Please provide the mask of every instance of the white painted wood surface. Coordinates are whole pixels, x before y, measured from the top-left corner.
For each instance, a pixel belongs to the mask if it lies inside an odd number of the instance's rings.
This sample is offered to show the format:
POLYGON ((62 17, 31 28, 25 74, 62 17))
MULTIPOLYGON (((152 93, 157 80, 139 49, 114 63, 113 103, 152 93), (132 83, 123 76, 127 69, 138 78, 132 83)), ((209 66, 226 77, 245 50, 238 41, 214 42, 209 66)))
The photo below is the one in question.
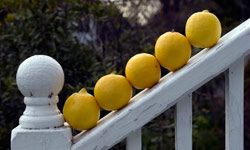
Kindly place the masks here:
POLYGON ((64 74, 62 68, 59 63, 52 58, 48 56, 42 55, 36 55, 27 59, 21 63, 18 69, 16 77, 17 85, 22 94, 25 96, 24 101, 26 108, 23 114, 19 119, 19 123, 22 128, 37 128, 42 129, 40 128, 58 127, 63 126, 64 120, 62 115, 57 107, 58 99, 58 94, 61 90, 63 86, 64 82, 64 74))
POLYGON ((128 106, 117 112, 112 112, 100 121, 98 125, 90 131, 80 134, 74 138, 74 145, 72 146, 72 150, 79 150, 86 149, 90 150, 95 149, 107 149, 123 139, 132 131, 141 127, 164 111, 178 102, 178 98, 197 89, 199 87, 217 75, 226 70, 229 66, 231 64, 241 57, 249 53, 250 45, 250 20, 247 20, 239 26, 220 39, 217 45, 210 49, 205 49, 191 59, 185 67, 175 73, 171 73, 162 78, 158 84, 152 88, 145 90, 133 98, 128 106))
POLYGON ((72 145, 71 141, 72 137, 71 129, 67 126, 55 128, 41 129, 25 129, 20 126, 19 126, 12 130, 11 139, 11 150, 70 150, 72 145))
POLYGON ((142 148, 142 141, 141 128, 137 129, 136 131, 132 131, 128 136, 126 140, 126 150, 141 150, 142 148))
POLYGON ((226 122, 226 130, 225 128, 226 134, 226 150, 244 150, 244 96, 243 98, 244 92, 244 58, 242 57, 231 65, 228 70, 225 74, 226 79, 225 82, 225 96, 226 122))
POLYGON ((19 126, 12 130, 11 139, 11 149, 14 150, 71 150, 72 141, 71 143, 72 135, 71 130, 68 126, 64 126, 64 120, 62 115, 57 107, 58 99, 58 94, 61 90, 63 86, 64 82, 64 74, 62 68, 59 63, 52 58, 48 56, 42 55, 36 55, 27 59, 20 65, 18 69, 16 78, 18 87, 22 94, 25 96, 24 101, 26 108, 23 114, 19 120, 19 126))
POLYGON ((176 108, 175 125, 175 149, 178 150, 192 150, 192 94, 188 94, 186 95, 179 99, 181 100, 176 104, 176 108))

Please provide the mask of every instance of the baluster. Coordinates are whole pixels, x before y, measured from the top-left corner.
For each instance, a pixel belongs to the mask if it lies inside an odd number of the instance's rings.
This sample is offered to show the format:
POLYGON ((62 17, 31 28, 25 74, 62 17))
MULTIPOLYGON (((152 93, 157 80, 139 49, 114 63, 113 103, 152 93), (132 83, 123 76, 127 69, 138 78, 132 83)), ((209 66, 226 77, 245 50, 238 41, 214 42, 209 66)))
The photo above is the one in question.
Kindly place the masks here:
POLYGON ((11 149, 14 150, 70 150, 71 146, 71 129, 64 125, 64 120, 62 115, 57 107, 58 98, 58 94, 61 90, 63 86, 64 82, 64 74, 60 64, 56 62, 53 58, 43 55, 36 55, 27 59, 20 65, 18 69, 16 78, 18 87, 21 92, 25 97, 23 102, 26 104, 26 108, 23 114, 19 120, 19 126, 12 130, 11 141, 11 149))
POLYGON ((140 150, 142 149, 141 145, 142 147, 141 138, 141 129, 142 128, 138 129, 135 131, 130 133, 126 140, 126 150, 140 150))
POLYGON ((244 89, 244 58, 241 58, 232 64, 226 72, 225 77, 225 98, 226 120, 226 150, 243 150, 244 148, 244 138, 243 134, 244 128, 244 101, 243 97, 244 89))
POLYGON ((175 127, 175 146, 176 150, 192 150, 192 94, 188 94, 184 96, 180 98, 180 99, 176 105, 175 127))

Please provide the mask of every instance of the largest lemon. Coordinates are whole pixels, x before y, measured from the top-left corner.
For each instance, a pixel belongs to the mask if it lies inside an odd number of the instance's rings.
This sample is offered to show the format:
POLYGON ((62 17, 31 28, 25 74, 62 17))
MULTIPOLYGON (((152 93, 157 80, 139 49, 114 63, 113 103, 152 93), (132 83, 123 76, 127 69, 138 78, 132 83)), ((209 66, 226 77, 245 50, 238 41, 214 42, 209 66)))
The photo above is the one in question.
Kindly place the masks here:
POLYGON ((72 94, 66 101, 63 108, 63 114, 65 119, 69 124, 73 128, 80 131, 89 129, 95 126, 96 125, 98 120, 99 120, 100 114, 100 109, 94 97, 94 96, 91 95, 87 93, 87 91, 83 88, 80 92, 72 94))
POLYGON ((113 74, 109 74, 104 76, 98 80, 94 88, 94 95, 97 100, 98 103, 103 109, 108 110, 115 110, 119 109, 123 107, 128 103, 132 96, 132 87, 129 82, 124 76, 120 75, 113 74))
POLYGON ((213 14, 205 10, 205 11, 195 13, 189 17, 186 23, 186 27, 185 29, 186 35, 191 44, 195 47, 200 48, 207 48, 211 47, 216 44, 219 39, 221 35, 221 24, 218 18, 213 14))
POLYGON ((138 89, 150 88, 151 87, 158 82, 161 76, 161 73, 160 66, 157 60, 153 55, 144 53, 142 53, 134 56, 128 61, 125 69, 125 73, 127 78, 134 87, 138 89))
POLYGON ((155 55, 161 65, 165 68, 171 71, 174 71, 180 68, 185 65, 191 56, 191 46, 188 41, 186 37, 181 34, 177 32, 166 32, 157 39, 155 46, 155 55))

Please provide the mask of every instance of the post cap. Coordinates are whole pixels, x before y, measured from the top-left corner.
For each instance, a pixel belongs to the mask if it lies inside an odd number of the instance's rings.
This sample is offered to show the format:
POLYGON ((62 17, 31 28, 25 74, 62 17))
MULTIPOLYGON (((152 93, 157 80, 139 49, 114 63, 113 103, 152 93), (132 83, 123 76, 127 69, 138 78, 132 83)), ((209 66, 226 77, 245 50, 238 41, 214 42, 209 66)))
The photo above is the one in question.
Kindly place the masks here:
POLYGON ((64 82, 64 75, 63 70, 59 63, 51 57, 43 55, 36 55, 29 58, 22 62, 18 69, 17 73, 16 78, 17 85, 22 94, 25 96, 24 101, 26 105, 25 111, 19 120, 19 123, 22 128, 40 129, 63 126, 64 120, 62 115, 57 107, 58 98, 58 94, 61 90, 63 86, 64 82))
POLYGON ((57 61, 50 57, 45 55, 35 55, 31 57, 22 62, 18 69, 16 77, 17 85, 22 94, 26 97, 46 97, 56 95, 60 92, 63 86, 64 82, 64 75, 63 70, 59 63, 57 61))

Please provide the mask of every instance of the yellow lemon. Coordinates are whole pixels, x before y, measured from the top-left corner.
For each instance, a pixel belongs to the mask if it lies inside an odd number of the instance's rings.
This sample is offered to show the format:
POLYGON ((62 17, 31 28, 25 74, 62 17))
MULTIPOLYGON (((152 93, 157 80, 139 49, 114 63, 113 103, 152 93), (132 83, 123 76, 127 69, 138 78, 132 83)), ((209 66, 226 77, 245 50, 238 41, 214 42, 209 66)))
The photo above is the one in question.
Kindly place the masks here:
POLYGON ((97 103, 95 99, 91 94, 87 93, 86 89, 83 88, 82 90, 77 93, 72 94, 66 101, 63 108, 63 114, 65 119, 69 124, 73 128, 80 131, 89 129, 95 126, 100 117, 100 108, 97 103))
POLYGON ((219 39, 221 36, 221 24, 218 18, 213 14, 206 10, 204 11, 195 13, 189 17, 189 18, 186 23, 186 29, 185 27, 186 36, 190 42, 194 47, 201 48, 207 48, 211 47, 216 44, 219 39))
POLYGON ((113 74, 109 74, 102 77, 98 80, 94 88, 94 95, 98 103, 103 109, 108 110, 115 110, 119 109, 123 107, 128 103, 132 96, 132 91, 133 93, 132 87, 129 82, 124 76, 120 75, 113 74))
POLYGON ((127 78, 130 82, 135 88, 140 89, 149 88, 156 84, 159 80, 161 76, 161 73, 160 66, 157 60, 153 55, 144 53, 142 53, 134 56, 128 61, 126 65, 125 72, 127 78))
POLYGON ((177 32, 166 32, 157 39, 155 46, 155 55, 161 65, 162 66, 167 69, 171 71, 174 71, 180 68, 186 64, 191 56, 191 46, 188 41, 186 37, 181 34, 177 32))

